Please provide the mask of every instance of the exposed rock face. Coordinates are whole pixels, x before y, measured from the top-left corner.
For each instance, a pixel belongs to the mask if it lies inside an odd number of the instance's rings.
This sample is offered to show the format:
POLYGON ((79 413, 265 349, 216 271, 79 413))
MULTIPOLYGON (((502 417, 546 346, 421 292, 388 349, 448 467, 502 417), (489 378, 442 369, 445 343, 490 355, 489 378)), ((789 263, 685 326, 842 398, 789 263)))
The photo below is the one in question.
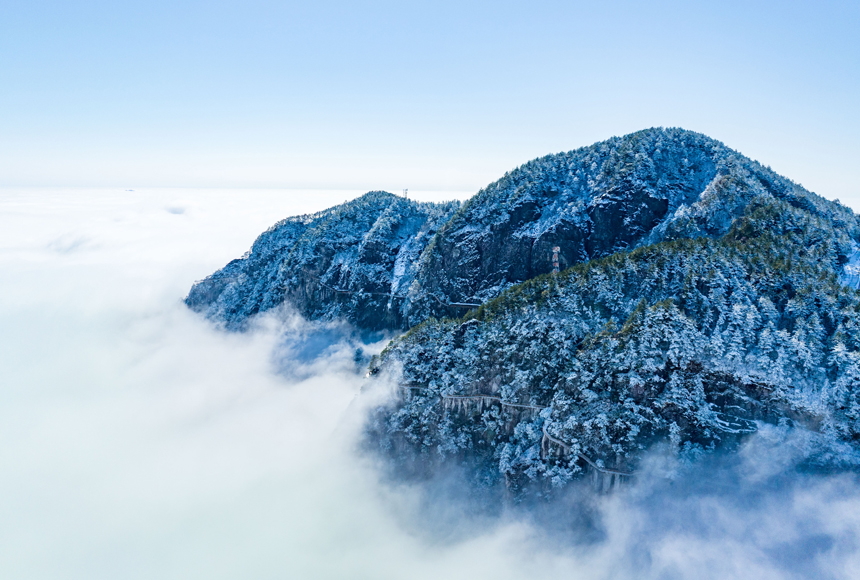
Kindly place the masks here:
MULTIPOLYGON (((727 232, 735 218, 740 217, 752 199, 765 193, 819 213, 826 202, 797 185, 705 136, 677 129, 651 129, 566 153, 547 156, 527 163, 476 194, 439 232, 417 277, 423 289, 450 297, 453 301, 484 302, 511 285, 551 271, 552 246, 560 246, 561 269, 623 250, 671 239, 721 236, 727 232)), ((434 309, 435 316, 446 313, 434 309)), ((852 217, 844 221, 853 225, 852 217)))
POLYGON ((250 316, 288 301, 308 318, 345 318, 366 329, 406 329, 432 317, 458 317, 466 311, 450 303, 484 303, 513 285, 551 271, 552 248, 559 245, 561 269, 622 250, 672 239, 722 236, 754 197, 769 195, 816 214, 841 212, 843 224, 855 227, 850 209, 832 210, 826 202, 797 185, 703 135, 677 129, 651 129, 569 152, 532 160, 484 189, 458 209, 458 204, 418 204, 379 191, 317 215, 286 219, 261 236, 248 255, 194 286, 187 299, 188 305, 233 329, 241 329, 250 316))

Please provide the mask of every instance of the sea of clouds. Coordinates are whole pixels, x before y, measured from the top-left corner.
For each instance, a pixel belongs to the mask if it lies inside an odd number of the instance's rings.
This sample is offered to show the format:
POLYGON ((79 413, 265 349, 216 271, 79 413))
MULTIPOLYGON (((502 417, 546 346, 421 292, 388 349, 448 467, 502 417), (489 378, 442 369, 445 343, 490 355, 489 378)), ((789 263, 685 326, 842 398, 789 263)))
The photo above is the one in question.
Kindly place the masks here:
MULTIPOLYGON (((225 334, 184 307, 182 300, 191 284, 246 251, 257 234, 282 217, 321 209, 359 194, 355 192, 152 190, 1 190, 0 195, 0 579, 73 579, 464 578, 860 578, 860 486, 852 474, 800 475, 792 469, 792 451, 803 444, 777 428, 766 428, 732 459, 707 463, 693 472, 671 470, 655 458, 654 474, 606 496, 578 489, 565 500, 548 506, 503 508, 487 515, 445 506, 445 492, 387 481, 375 460, 356 447, 369 394, 360 395, 364 374, 356 371, 354 339, 334 326, 322 333, 287 312, 261 319, 250 333, 225 334), (320 348, 306 348, 321 336, 332 338, 320 348)), ((362 345, 368 354, 385 346, 383 341, 362 345)))

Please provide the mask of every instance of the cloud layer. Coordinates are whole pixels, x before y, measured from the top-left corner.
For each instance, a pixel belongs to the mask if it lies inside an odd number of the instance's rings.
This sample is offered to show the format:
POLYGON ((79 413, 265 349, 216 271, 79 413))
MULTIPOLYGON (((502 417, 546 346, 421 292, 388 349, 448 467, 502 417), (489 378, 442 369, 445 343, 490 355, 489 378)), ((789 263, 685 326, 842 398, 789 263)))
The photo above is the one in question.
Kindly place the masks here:
POLYGON ((575 488, 567 500, 543 507, 499 509, 492 515, 463 515, 436 490, 386 482, 372 459, 355 450, 364 406, 361 375, 354 371, 355 339, 338 326, 316 335, 304 322, 287 317, 265 319, 249 335, 224 334, 186 310, 180 302, 191 283, 246 250, 257 233, 279 218, 341 201, 346 193, 306 194, 211 192, 59 192, 0 193, 0 539, 0 576, 7 578, 451 578, 850 578, 860 576, 860 490, 853 475, 799 475, 788 469, 792 457, 776 454, 801 444, 777 429, 766 430, 737 456, 667 478, 665 460, 655 456, 655 475, 608 497, 575 488))

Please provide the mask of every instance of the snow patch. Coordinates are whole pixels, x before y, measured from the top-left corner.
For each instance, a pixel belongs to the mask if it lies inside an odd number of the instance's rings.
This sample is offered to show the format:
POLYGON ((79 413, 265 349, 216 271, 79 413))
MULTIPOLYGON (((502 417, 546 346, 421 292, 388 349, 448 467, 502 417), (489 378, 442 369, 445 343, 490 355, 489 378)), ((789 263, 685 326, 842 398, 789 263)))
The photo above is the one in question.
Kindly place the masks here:
POLYGON ((841 283, 845 286, 855 289, 860 289, 860 247, 857 243, 852 241, 852 251, 847 262, 843 268, 843 272, 840 278, 841 283))

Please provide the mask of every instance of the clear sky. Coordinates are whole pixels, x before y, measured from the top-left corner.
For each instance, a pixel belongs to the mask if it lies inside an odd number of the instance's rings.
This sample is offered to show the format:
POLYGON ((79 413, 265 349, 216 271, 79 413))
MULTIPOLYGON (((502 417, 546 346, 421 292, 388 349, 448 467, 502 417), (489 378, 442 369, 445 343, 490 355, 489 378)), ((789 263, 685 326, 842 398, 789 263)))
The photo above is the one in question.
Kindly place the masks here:
POLYGON ((0 1, 0 186, 91 186, 290 187, 476 190, 527 160, 651 126, 679 126, 710 135, 821 194, 860 207, 860 2, 504 2, 385 2, 161 1, 0 1))

